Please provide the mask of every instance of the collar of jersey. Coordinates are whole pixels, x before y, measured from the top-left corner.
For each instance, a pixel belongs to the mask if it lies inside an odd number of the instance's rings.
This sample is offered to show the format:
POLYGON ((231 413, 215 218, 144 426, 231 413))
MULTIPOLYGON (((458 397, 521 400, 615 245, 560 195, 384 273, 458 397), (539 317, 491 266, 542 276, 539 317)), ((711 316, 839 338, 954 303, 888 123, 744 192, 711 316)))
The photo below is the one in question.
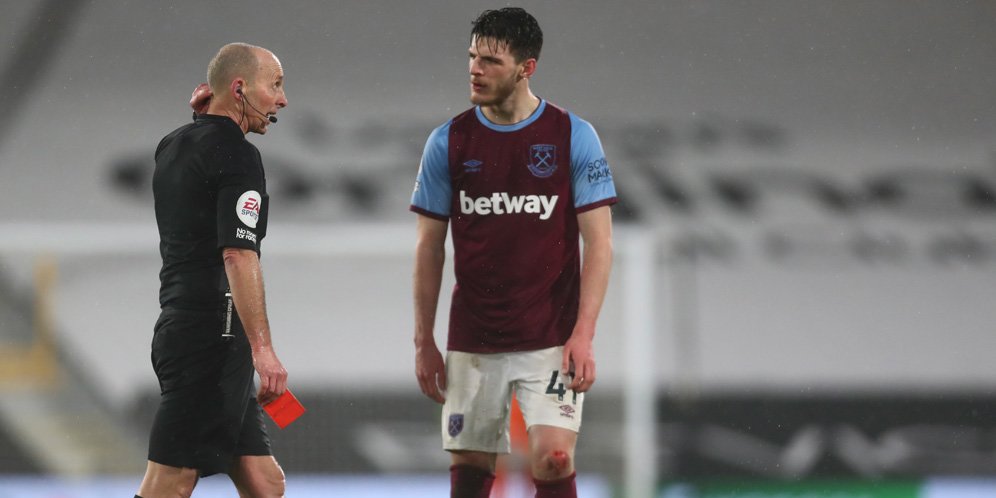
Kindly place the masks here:
POLYGON ((538 119, 545 109, 546 103, 545 99, 540 99, 540 103, 535 111, 529 117, 522 121, 512 124, 504 125, 491 122, 484 114, 479 105, 475 109, 476 115, 481 124, 495 131, 502 132, 510 132, 519 130, 529 125, 538 119))
POLYGON ((226 123, 230 123, 232 126, 241 131, 241 129, 237 123, 229 117, 227 116, 208 114, 197 114, 194 121, 205 122, 226 123))

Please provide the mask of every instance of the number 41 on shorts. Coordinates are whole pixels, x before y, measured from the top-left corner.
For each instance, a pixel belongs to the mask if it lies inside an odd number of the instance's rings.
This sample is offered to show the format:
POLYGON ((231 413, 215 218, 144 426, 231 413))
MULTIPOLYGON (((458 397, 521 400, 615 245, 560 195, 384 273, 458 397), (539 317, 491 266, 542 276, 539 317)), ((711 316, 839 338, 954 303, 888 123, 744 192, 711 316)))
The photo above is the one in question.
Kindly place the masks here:
MULTIPOLYGON (((559 370, 553 370, 551 377, 550 382, 546 390, 546 394, 556 394, 558 397, 558 401, 563 401, 566 390, 563 382, 557 383, 560 372, 559 370)), ((572 398, 572 404, 577 404, 577 392, 572 390, 573 395, 572 398)))

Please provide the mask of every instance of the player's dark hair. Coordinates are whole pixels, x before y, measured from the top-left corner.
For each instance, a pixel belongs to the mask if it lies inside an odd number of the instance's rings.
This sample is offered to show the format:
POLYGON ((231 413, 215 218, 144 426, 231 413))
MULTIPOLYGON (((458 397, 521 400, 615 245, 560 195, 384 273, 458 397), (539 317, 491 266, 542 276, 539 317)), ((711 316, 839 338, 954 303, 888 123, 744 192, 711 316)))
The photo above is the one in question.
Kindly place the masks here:
POLYGON ((517 63, 531 58, 539 60, 543 39, 542 31, 536 19, 522 8, 512 7, 507 7, 496 10, 486 10, 474 21, 471 36, 472 40, 476 35, 478 40, 485 39, 498 45, 507 44, 508 50, 515 58, 517 63))

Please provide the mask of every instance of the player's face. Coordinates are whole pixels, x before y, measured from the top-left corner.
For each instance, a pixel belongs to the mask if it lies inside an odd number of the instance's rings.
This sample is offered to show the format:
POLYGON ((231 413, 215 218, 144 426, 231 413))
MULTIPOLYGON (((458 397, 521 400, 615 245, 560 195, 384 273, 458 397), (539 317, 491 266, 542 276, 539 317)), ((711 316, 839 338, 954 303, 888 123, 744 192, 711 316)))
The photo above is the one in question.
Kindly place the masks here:
POLYGON ((524 63, 517 63, 514 56, 508 50, 507 44, 500 44, 489 38, 478 39, 474 36, 469 49, 470 97, 471 102, 476 105, 488 106, 499 105, 506 101, 514 92, 523 72, 524 63))
MULTIPOLYGON (((250 90, 249 95, 250 101, 261 113, 276 115, 278 110, 286 106, 288 102, 284 90, 284 74, 279 60, 271 53, 260 54, 261 64, 250 90)), ((249 131, 264 135, 270 122, 267 118, 254 111, 250 111, 247 115, 249 127, 249 131)))

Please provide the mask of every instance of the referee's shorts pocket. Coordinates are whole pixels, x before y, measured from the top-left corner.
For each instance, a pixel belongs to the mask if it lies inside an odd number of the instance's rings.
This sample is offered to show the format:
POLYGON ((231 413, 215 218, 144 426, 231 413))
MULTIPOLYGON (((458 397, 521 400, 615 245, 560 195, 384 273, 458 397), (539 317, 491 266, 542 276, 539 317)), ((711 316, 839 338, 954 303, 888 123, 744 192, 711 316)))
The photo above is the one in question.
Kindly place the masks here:
POLYGON ((174 310, 163 310, 155 326, 151 350, 151 361, 162 391, 166 392, 215 377, 222 364, 221 359, 225 352, 225 343, 220 335, 223 319, 218 312, 178 312, 174 310))

